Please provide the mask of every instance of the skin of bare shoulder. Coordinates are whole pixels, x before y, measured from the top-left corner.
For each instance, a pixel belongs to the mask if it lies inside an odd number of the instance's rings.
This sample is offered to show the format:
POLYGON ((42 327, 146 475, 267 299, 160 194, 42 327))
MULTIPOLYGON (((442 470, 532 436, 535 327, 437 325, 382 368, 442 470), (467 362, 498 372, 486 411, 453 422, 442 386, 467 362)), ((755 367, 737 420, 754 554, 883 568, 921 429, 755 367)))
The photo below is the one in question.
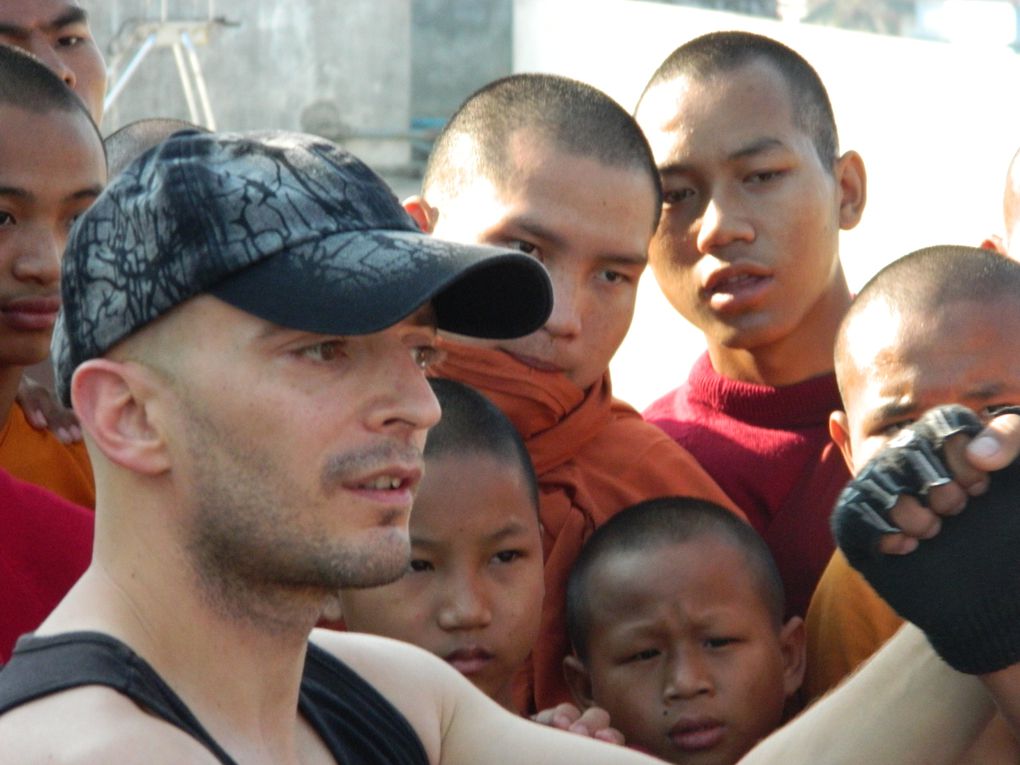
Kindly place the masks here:
POLYGON ((431 763, 440 763, 442 740, 451 689, 462 684, 474 689, 457 671, 432 654, 413 645, 383 637, 357 633, 343 633, 327 630, 315 630, 310 637, 312 641, 344 662, 371 684, 407 718, 421 740, 431 763))
POLYGON ((372 684, 406 716, 421 738, 431 763, 438 765, 474 762, 498 762, 507 765, 532 765, 536 763, 584 762, 590 765, 636 765, 659 762, 634 751, 537 724, 508 712, 476 688, 462 675, 439 658, 413 645, 376 636, 316 630, 311 637, 315 643, 346 663, 372 684))
POLYGON ((115 762, 121 765, 169 765, 183 763, 191 765, 216 765, 217 760, 204 746, 180 730, 144 712, 130 699, 111 689, 98 686, 88 686, 45 697, 17 708, 0 717, 0 748, 5 762, 29 763, 52 763, 58 765, 97 765, 115 762))

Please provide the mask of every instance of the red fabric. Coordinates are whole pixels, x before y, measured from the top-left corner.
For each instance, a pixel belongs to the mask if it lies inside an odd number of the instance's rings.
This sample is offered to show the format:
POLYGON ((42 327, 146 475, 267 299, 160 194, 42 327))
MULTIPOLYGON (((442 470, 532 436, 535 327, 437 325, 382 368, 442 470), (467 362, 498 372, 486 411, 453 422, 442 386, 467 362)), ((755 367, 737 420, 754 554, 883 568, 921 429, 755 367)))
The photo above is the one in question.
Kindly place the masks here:
POLYGON ((695 364, 686 383, 650 406, 643 415, 690 451, 741 509, 771 547, 786 589, 788 615, 805 615, 812 592, 834 550, 828 519, 836 498, 851 476, 841 455, 828 434, 828 414, 843 407, 833 373, 779 388, 727 379, 715 372, 706 352, 695 364))
POLYGON ((446 358, 435 369, 435 374, 461 381, 483 392, 509 417, 524 439, 538 474, 545 560, 545 595, 540 636, 534 650, 528 680, 519 687, 514 701, 522 711, 548 708, 572 699, 563 677, 562 660, 569 650, 565 627, 565 590, 567 577, 585 539, 598 527, 621 509, 643 500, 666 495, 688 495, 709 499, 737 512, 735 506, 694 459, 660 431, 644 422, 634 409, 612 398, 608 373, 585 393, 561 374, 542 372, 526 366, 502 352, 445 342, 446 358))
POLYGON ((23 633, 33 631, 59 602, 88 566, 91 559, 94 515, 91 511, 73 504, 42 488, 19 480, 0 469, 0 665, 8 660, 16 640, 23 633))

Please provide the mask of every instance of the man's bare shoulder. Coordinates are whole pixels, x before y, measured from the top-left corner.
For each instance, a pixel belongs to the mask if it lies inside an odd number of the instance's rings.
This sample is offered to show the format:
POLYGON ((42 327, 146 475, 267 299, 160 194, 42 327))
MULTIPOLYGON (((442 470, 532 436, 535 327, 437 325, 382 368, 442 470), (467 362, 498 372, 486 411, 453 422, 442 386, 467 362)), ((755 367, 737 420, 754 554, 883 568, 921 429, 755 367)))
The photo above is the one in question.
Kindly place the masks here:
POLYGON ((99 686, 86 686, 48 696, 13 709, 0 717, 0 750, 3 762, 85 765, 115 763, 126 765, 167 765, 186 762, 197 765, 214 765, 217 761, 206 748, 182 731, 144 712, 130 699, 111 689, 99 686))
POLYGON ((346 664, 369 683, 405 716, 417 733, 423 744, 431 762, 439 761, 443 734, 456 699, 467 688, 474 689, 459 673, 440 659, 416 646, 387 638, 357 633, 343 633, 327 630, 317 630, 312 633, 311 640, 346 664))

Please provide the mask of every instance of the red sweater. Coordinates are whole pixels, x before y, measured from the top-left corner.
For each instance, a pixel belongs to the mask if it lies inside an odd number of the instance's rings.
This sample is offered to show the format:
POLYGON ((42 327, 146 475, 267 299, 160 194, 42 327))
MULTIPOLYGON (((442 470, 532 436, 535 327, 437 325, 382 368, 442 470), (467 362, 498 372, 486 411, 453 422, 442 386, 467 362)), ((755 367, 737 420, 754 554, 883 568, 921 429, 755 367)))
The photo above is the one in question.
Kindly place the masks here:
POLYGON ((42 488, 19 480, 0 469, 0 665, 8 660, 16 640, 21 634, 33 631, 59 602, 88 566, 91 559, 94 515, 91 511, 73 504, 42 488))
POLYGON ((786 589, 788 615, 805 615, 812 592, 834 549, 828 518, 836 498, 850 476, 844 460, 828 435, 828 415, 842 406, 834 374, 828 374, 780 388, 727 379, 715 371, 706 353, 696 362, 686 383, 651 405, 644 413, 645 419, 657 425, 691 453, 742 511, 771 547, 786 589))

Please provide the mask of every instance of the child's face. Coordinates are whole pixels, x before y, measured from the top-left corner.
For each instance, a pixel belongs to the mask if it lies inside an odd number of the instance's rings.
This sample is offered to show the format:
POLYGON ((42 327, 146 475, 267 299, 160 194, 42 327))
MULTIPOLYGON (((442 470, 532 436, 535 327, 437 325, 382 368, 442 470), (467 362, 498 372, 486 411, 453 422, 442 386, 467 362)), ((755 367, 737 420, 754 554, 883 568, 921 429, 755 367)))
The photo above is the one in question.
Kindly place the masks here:
POLYGON ((341 597, 344 618, 349 629, 387 636, 416 644, 448 661, 489 696, 508 706, 512 677, 528 655, 537 637, 544 588, 542 550, 537 514, 522 472, 515 462, 485 454, 450 454, 427 462, 425 475, 410 516, 411 562, 408 572, 392 585, 362 590, 345 590, 341 597))
POLYGON ((740 550, 731 543, 712 534, 684 543, 610 557, 589 582, 591 622, 587 671, 591 702, 608 710, 613 724, 632 743, 667 761, 692 765, 730 765, 781 723, 786 698, 799 687, 802 673, 803 627, 798 618, 778 630, 740 550))
POLYGON ((838 255, 838 230, 856 225, 860 210, 849 203, 863 187, 863 172, 852 154, 831 168, 821 162, 811 135, 797 123, 789 85, 771 64, 756 61, 707 80, 681 78, 656 86, 645 97, 636 116, 651 145, 662 179, 665 197, 660 222, 649 251, 651 265, 662 291, 677 310, 706 334, 711 344, 751 350, 777 343, 806 325, 823 320, 830 324, 845 310, 846 288, 842 283, 838 255))
POLYGON ((882 299, 868 306, 848 328, 847 356, 839 366, 845 411, 832 413, 829 431, 842 450, 852 471, 856 472, 890 439, 929 408, 946 403, 962 404, 980 413, 993 411, 999 406, 1020 404, 1020 342, 1014 328, 1020 319, 1020 310, 1013 300, 977 300, 944 306, 940 312, 926 311, 921 321, 916 311, 895 309, 882 299))
POLYGON ((0 107, 0 208, 0 366, 10 367, 31 365, 46 358, 60 300, 59 281, 61 260, 71 224, 97 197, 106 181, 105 159, 98 134, 82 112, 50 109, 41 114, 5 104, 0 107))
POLYGON ((643 169, 609 165, 592 158, 578 156, 526 131, 518 132, 507 147, 513 180, 499 185, 480 176, 441 206, 433 234, 443 238, 519 249, 541 261, 550 275, 554 296, 553 311, 543 328, 524 337, 488 343, 536 369, 562 372, 577 386, 585 390, 601 378, 631 325, 640 277, 646 266, 648 245, 654 222, 655 200, 652 180, 643 169))

